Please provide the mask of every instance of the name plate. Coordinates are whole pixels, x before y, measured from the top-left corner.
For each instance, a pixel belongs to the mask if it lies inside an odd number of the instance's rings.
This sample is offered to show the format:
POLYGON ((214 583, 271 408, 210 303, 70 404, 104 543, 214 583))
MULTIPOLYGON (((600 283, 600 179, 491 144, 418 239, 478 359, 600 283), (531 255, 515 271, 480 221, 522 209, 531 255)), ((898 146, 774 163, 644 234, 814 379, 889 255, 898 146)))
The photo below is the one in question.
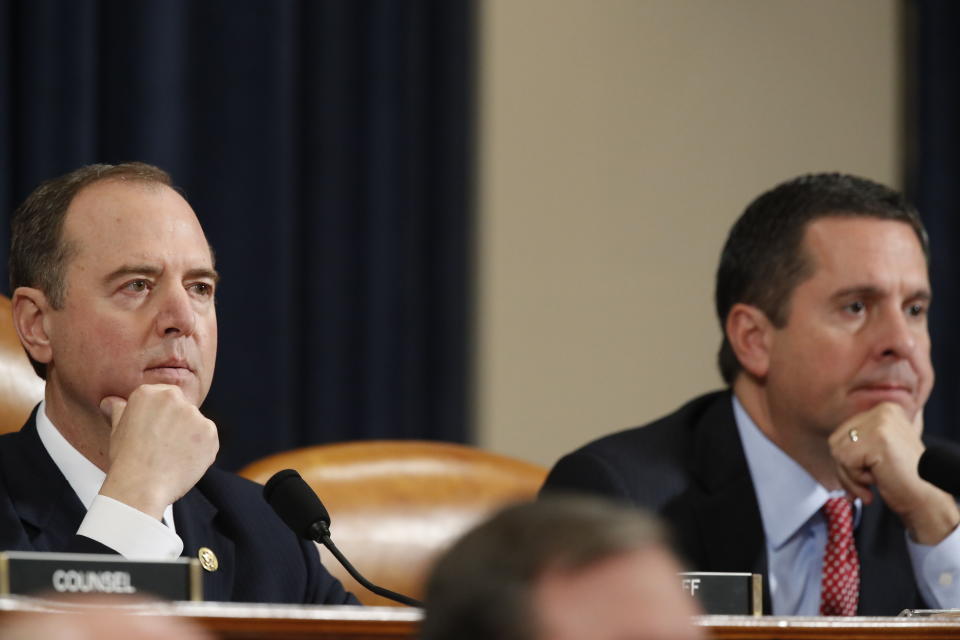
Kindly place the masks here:
POLYGON ((682 590, 689 595, 698 599, 705 613, 711 615, 762 615, 762 578, 761 574, 741 573, 691 572, 680 574, 682 590))
POLYGON ((196 559, 179 558, 174 560, 134 561, 111 555, 7 551, 0 553, 0 595, 34 595, 42 592, 60 594, 96 594, 125 595, 136 594, 170 600, 202 600, 202 580, 199 563, 196 559))

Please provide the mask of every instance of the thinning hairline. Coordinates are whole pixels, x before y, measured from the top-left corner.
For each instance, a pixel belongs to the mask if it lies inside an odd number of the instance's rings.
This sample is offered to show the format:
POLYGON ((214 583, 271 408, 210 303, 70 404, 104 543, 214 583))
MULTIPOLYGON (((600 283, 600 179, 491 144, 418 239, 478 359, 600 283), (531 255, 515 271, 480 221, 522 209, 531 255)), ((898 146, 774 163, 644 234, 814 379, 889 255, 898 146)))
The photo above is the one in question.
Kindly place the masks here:
MULTIPOLYGON (((67 238, 67 223, 71 209, 78 198, 83 192, 98 185, 113 182, 141 186, 147 190, 158 192, 166 187, 181 197, 193 213, 199 226, 199 219, 189 202, 181 191, 171 183, 162 181, 154 177, 138 175, 132 172, 99 177, 81 187, 74 193, 61 218, 60 239, 58 243, 63 250, 62 257, 60 264, 62 272, 60 277, 64 298, 67 290, 66 273, 72 260, 79 252, 80 246, 76 239, 67 238)), ((213 246, 207 241, 203 233, 211 263, 210 274, 214 279, 215 283, 220 283, 220 274, 215 270, 216 256, 213 246)))

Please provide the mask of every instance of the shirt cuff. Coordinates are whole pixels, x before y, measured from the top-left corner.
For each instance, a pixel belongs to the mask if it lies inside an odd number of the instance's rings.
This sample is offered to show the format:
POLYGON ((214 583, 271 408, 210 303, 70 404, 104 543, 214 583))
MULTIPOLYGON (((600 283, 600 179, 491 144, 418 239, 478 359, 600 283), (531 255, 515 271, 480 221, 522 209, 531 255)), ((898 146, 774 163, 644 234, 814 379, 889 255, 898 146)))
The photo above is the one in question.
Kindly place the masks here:
POLYGON ((183 542, 175 532, 161 522, 130 506, 109 497, 97 494, 94 499, 77 533, 109 547, 127 559, 136 560, 158 560, 173 559, 179 557, 183 549, 183 542))
POLYGON ((960 608, 960 526, 957 526, 946 538, 936 545, 931 546, 914 543, 906 533, 907 545, 915 577, 923 597, 928 607, 940 609, 951 609, 960 608))

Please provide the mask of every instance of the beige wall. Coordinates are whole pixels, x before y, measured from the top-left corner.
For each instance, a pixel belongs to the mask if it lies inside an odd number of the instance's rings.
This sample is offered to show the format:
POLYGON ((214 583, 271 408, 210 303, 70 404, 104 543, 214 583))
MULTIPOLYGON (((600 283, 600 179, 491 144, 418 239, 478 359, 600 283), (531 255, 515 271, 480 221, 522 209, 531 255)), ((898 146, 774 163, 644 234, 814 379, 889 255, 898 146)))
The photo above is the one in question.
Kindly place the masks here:
POLYGON ((647 421, 673 409, 687 398, 720 385, 714 364, 719 335, 711 304, 714 268, 728 227, 752 197, 785 178, 807 171, 844 170, 898 185, 900 177, 900 56, 898 4, 884 0, 482 0, 480 151, 478 366, 478 444, 548 465, 561 454, 601 434, 647 421))

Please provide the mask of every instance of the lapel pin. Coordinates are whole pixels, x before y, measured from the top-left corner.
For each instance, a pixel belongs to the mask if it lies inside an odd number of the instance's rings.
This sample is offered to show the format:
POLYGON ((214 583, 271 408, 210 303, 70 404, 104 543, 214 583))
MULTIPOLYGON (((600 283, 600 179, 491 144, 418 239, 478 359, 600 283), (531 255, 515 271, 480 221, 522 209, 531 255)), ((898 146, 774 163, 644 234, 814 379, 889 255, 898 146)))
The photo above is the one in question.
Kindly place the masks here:
POLYGON ((200 547, 198 551, 198 559, 203 569, 209 572, 214 572, 218 570, 219 564, 216 554, 209 548, 205 547, 200 547))

